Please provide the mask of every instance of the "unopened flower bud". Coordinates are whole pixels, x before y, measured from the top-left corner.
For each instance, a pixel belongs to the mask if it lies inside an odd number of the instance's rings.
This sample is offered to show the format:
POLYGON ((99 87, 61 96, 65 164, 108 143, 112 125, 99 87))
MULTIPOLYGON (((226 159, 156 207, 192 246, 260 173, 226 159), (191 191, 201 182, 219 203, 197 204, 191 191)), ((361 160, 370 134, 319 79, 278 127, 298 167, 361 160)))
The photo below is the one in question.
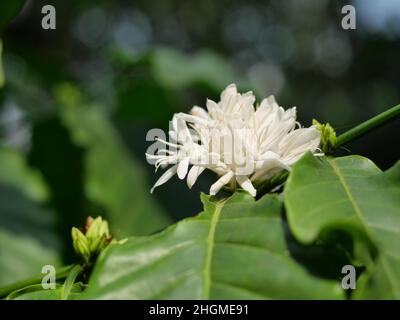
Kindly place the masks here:
POLYGON ((74 227, 71 232, 72 233, 73 245, 76 252, 84 259, 86 263, 90 262, 91 258, 95 257, 110 243, 112 239, 110 235, 107 221, 103 220, 101 216, 94 219, 92 217, 88 217, 85 228, 85 234, 78 229, 74 227))
POLYGON ((73 246, 76 253, 84 258, 84 259, 87 263, 90 259, 91 253, 88 240, 82 232, 78 229, 74 227, 73 227, 71 231, 73 242, 73 246))
POLYGON ((329 123, 323 124, 319 123, 316 119, 313 119, 313 124, 321 134, 321 139, 320 146, 322 151, 326 154, 333 150, 336 144, 337 136, 336 138, 336 133, 335 131, 329 123))
POLYGON ((110 236, 108 222, 106 220, 102 220, 102 222, 99 229, 99 234, 103 235, 107 238, 111 237, 110 236))
MULTIPOLYGON (((85 235, 88 239, 95 239, 99 237, 99 231, 102 220, 101 216, 96 218, 91 220, 91 223, 87 223, 87 227, 88 227, 86 232, 85 235)), ((90 218, 89 216, 88 221, 90 218)))

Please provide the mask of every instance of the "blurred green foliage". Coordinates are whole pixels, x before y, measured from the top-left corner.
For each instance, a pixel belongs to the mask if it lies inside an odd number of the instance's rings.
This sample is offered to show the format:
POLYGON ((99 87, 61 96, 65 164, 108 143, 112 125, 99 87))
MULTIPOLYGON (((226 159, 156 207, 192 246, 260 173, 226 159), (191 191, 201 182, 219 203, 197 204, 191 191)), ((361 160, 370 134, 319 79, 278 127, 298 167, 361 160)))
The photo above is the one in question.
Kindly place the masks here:
POLYGON ((93 105, 86 105, 76 88, 69 85, 64 85, 56 88, 56 95, 61 107, 60 115, 64 125, 69 130, 73 140, 76 144, 84 148, 85 152, 83 161, 86 169, 84 183, 84 190, 87 198, 104 208, 106 216, 110 222, 110 226, 119 237, 124 237, 134 234, 138 235, 151 233, 165 227, 169 221, 168 217, 162 210, 151 198, 141 165, 131 158, 118 138, 117 134, 100 108, 93 105))
POLYGON ((36 171, 29 168, 23 156, 16 151, 1 147, 0 152, 0 269, 0 285, 3 286, 41 272, 42 266, 46 264, 57 266, 61 264, 61 257, 58 252, 60 248, 60 238, 54 231, 55 220, 54 211, 44 208, 44 203, 48 200, 49 192, 41 175, 36 171))

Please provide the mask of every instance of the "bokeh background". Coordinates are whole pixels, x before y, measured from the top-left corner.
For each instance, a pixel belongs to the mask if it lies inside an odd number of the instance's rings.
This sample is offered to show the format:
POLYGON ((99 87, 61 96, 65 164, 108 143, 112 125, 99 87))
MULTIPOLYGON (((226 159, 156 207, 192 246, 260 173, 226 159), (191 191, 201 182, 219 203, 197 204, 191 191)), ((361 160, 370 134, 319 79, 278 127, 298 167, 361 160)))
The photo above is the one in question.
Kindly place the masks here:
MULTIPOLYGON (((143 155, 152 142, 146 141, 146 133, 152 128, 166 129, 174 112, 187 111, 194 105, 204 106, 206 98, 218 99, 220 91, 233 81, 242 90, 253 90, 260 99, 273 93, 284 107, 298 106, 298 120, 308 126, 313 118, 330 123, 340 133, 400 102, 400 0, 369 0, 347 1, 311 0, 261 1, 247 0, 123 1, 87 0, 49 1, 2 1, 0 5, 1 26, 7 24, 1 36, 3 47, 2 59, 6 82, 0 92, 0 286, 39 272, 43 263, 59 265, 73 261, 70 227, 83 225, 87 215, 101 215, 109 219, 115 237, 151 234, 180 219, 198 213, 201 209, 199 193, 207 190, 214 177, 205 173, 191 192, 177 177, 150 196, 149 189, 158 177, 143 155), (56 7, 56 30, 42 30, 41 25, 41 7, 50 3, 56 7), (341 25, 341 7, 350 3, 356 7, 356 30, 342 30, 341 25), (23 8, 11 22, 7 21, 20 4, 23 8)), ((370 158, 383 169, 387 169, 400 158, 398 120, 346 146, 338 154, 359 154, 370 158)))

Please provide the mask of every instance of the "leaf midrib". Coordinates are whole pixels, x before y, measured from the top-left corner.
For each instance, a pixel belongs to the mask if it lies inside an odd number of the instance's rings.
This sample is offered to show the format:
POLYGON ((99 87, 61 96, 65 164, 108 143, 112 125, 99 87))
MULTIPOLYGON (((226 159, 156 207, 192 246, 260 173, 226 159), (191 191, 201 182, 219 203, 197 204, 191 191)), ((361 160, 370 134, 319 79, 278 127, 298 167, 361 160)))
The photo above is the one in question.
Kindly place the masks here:
POLYGON ((365 231, 370 239, 372 239, 371 235, 369 233, 367 226, 368 225, 365 221, 362 215, 362 213, 351 192, 341 172, 339 167, 332 161, 328 159, 328 163, 332 168, 334 172, 337 176, 346 194, 346 195, 350 202, 353 208, 361 223, 364 227, 365 231))
POLYGON ((214 212, 211 214, 210 225, 210 230, 208 234, 206 242, 207 246, 204 271, 203 294, 203 299, 208 300, 210 299, 211 283, 211 273, 212 259, 214 247, 214 243, 216 230, 216 226, 218 222, 221 212, 226 200, 224 200, 215 204, 214 212))
MULTIPOLYGON (((369 239, 373 240, 373 238, 370 234, 368 227, 368 223, 365 221, 361 211, 350 190, 343 175, 342 174, 339 167, 332 161, 328 159, 327 161, 334 171, 337 176, 353 208, 361 223, 364 227, 365 232, 369 238, 369 239)), ((381 258, 383 268, 385 269, 389 280, 394 297, 398 297, 397 296, 394 286, 393 275, 392 275, 389 267, 388 267, 386 259, 384 255, 380 255, 380 260, 381 258)))

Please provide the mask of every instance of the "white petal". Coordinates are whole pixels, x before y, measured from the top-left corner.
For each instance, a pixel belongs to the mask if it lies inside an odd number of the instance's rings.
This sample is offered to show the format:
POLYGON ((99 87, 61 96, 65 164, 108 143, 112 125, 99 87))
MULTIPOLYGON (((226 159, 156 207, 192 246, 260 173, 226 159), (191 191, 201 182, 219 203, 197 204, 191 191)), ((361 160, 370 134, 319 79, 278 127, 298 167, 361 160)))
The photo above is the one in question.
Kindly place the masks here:
POLYGON ((236 176, 236 179, 240 186, 246 191, 254 197, 256 196, 257 192, 250 180, 247 176, 236 176))
POLYGON ((210 117, 215 119, 217 114, 219 110, 219 107, 217 103, 212 100, 208 99, 207 100, 206 104, 208 112, 210 116, 210 117))
POLYGON ((173 141, 175 144, 177 141, 177 133, 178 132, 171 130, 167 133, 169 133, 170 141, 173 141))
POLYGON ((285 112, 283 120, 292 119, 296 119, 297 113, 297 109, 296 107, 292 107, 292 108, 287 109, 285 112))
POLYGON ((176 174, 178 165, 174 165, 174 166, 167 170, 158 180, 154 185, 151 190, 150 193, 153 193, 154 189, 160 186, 165 183, 169 180, 176 174))
POLYGON ((277 168, 280 168, 288 170, 291 169, 285 163, 282 159, 268 159, 261 162, 262 163, 257 163, 257 167, 259 167, 259 170, 256 171, 264 171, 266 171, 277 168))
MULTIPOLYGON (((183 112, 177 114, 174 116, 186 122, 202 125, 207 125, 210 118, 204 119, 205 118, 192 114, 181 113, 183 112)), ((205 111, 204 111, 207 115, 208 116, 207 112, 205 111)), ((201 109, 200 107, 199 109, 201 109)))
POLYGON ((210 191, 210 195, 214 195, 219 192, 222 187, 229 183, 234 176, 234 172, 230 171, 224 175, 216 182, 211 186, 210 191))
POLYGON ((188 157, 186 157, 178 164, 177 173, 178 176, 181 180, 185 178, 188 171, 188 169, 190 158, 188 157))
POLYGON ((177 120, 177 134, 178 142, 179 142, 184 145, 184 144, 192 142, 192 137, 186 123, 183 119, 179 118, 177 120))
POLYGON ((260 156, 258 160, 265 161, 263 160, 279 159, 280 157, 280 155, 276 153, 269 150, 267 151, 260 156))
POLYGON ((316 128, 311 127, 309 128, 305 128, 297 129, 288 134, 281 142, 279 145, 281 152, 286 156, 301 154, 309 150, 314 152, 319 145, 320 141, 320 133, 316 128))
POLYGON ((237 88, 235 84, 231 84, 226 87, 226 88, 221 94, 220 105, 222 110, 225 111, 230 111, 236 102, 239 96, 237 92, 237 88))
POLYGON ((279 158, 274 159, 270 158, 272 159, 268 159, 261 161, 257 162, 257 167, 258 169, 255 174, 252 175, 251 180, 251 181, 264 180, 271 176, 272 174, 276 172, 284 169, 286 170, 290 170, 290 167, 282 160, 284 159, 277 159, 279 158))
POLYGON ((190 170, 187 179, 187 184, 190 190, 195 183, 197 179, 200 175, 205 169, 205 167, 195 166, 193 166, 190 170))
POLYGON ((249 121, 254 116, 255 112, 254 106, 255 98, 255 97, 252 91, 250 91, 242 95, 240 105, 239 103, 240 112, 243 120, 245 121, 249 121))
POLYGON ((194 116, 199 117, 203 119, 208 120, 209 118, 209 116, 207 112, 203 108, 196 106, 194 106, 191 110, 190 114, 191 113, 194 116))
POLYGON ((276 99, 275 99, 274 95, 271 95, 266 98, 266 99, 271 106, 276 105, 277 105, 276 99))
POLYGON ((274 96, 270 96, 262 100, 260 106, 257 108, 258 114, 263 114, 266 116, 270 115, 274 113, 279 109, 279 106, 276 102, 274 96))
POLYGON ((221 100, 230 96, 233 95, 237 94, 237 89, 236 84, 232 83, 233 84, 230 84, 222 91, 221 96, 221 100))

